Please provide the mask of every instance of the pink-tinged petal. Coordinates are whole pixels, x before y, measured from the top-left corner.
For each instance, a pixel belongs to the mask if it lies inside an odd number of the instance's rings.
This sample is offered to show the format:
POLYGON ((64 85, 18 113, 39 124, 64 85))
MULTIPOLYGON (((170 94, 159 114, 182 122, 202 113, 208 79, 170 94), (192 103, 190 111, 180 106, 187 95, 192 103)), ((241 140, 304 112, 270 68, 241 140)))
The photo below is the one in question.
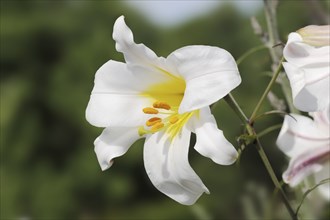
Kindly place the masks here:
POLYGON ((95 147, 95 152, 101 168, 103 171, 111 167, 113 163, 113 159, 117 157, 121 156, 126 153, 130 146, 137 140, 141 138, 138 133, 138 128, 107 128, 103 130, 101 135, 96 139, 94 143, 95 147))
POLYGON ((295 114, 291 114, 292 117, 288 116, 285 116, 282 127, 280 133, 276 142, 279 147, 287 156, 292 157, 302 154, 302 153, 311 149, 314 149, 320 146, 329 145, 330 138, 329 136, 329 132, 325 132, 320 129, 317 123, 316 123, 311 119, 305 116, 295 114))
POLYGON ((183 77, 186 82, 186 90, 181 104, 179 109, 179 113, 182 113, 202 108, 211 104, 217 101, 226 95, 240 84, 241 80, 236 63, 234 59, 229 52, 218 47, 204 46, 186 46, 175 51, 168 56, 167 62, 171 64, 170 66, 175 66, 177 74, 183 77))
POLYGON ((124 63, 122 63, 110 60, 101 67, 97 72, 95 76, 95 83, 86 111, 86 118, 88 122, 95 126, 102 127, 115 126, 124 127, 122 126, 132 127, 142 125, 147 120, 147 116, 143 113, 142 109, 150 105, 152 101, 147 97, 141 95, 137 85, 140 85, 140 81, 132 75, 124 63))
POLYGON ((184 126, 182 129, 181 134, 176 137, 172 140, 163 132, 159 132, 147 137, 144 147, 144 162, 146 171, 151 181, 156 188, 163 193, 178 202, 185 205, 193 205, 199 197, 204 193, 209 193, 208 190, 200 179, 190 166, 188 159, 188 154, 190 137, 190 133, 184 126))
POLYGON ((330 148, 329 144, 319 147, 311 148, 301 154, 297 155, 291 159, 288 169, 283 173, 283 180, 291 186, 293 187, 297 185, 304 179, 313 173, 317 173, 323 169, 325 163, 330 160, 330 148))
POLYGON ((287 62, 282 64, 283 65, 289 79, 292 90, 293 100, 295 107, 300 110, 309 112, 325 110, 329 105, 330 95, 330 90, 329 86, 330 82, 329 73, 329 66, 324 67, 306 68, 300 68, 291 63, 287 62))
POLYGON ((236 150, 233 146, 224 136, 222 131, 218 129, 216 121, 214 117, 211 113, 209 107, 200 110, 198 116, 193 118, 194 125, 193 129, 196 134, 196 144, 194 148, 202 155, 211 159, 216 163, 223 165, 229 165, 235 162, 238 156, 238 154, 236 150))

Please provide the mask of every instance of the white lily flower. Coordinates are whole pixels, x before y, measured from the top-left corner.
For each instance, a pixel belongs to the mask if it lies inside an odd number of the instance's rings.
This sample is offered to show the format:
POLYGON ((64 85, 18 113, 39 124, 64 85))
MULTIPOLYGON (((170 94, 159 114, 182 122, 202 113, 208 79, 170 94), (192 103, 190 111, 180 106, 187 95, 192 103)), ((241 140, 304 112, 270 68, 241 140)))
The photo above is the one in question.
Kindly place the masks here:
POLYGON ((113 163, 113 159, 126 153, 130 146, 139 138, 146 137, 144 148, 144 163, 147 174, 154 185, 158 190, 180 203, 187 205, 193 204, 200 197, 203 192, 210 193, 206 187, 190 166, 188 159, 188 154, 191 132, 196 133, 197 141, 194 148, 201 154, 212 159, 216 163, 224 165, 232 164, 238 156, 236 149, 225 138, 222 131, 217 128, 216 122, 209 109, 209 105, 219 100, 240 84, 241 80, 235 61, 231 55, 226 51, 217 47, 205 46, 187 46, 179 49, 170 54, 167 58, 157 57, 155 53, 143 44, 135 44, 131 30, 126 26, 123 15, 116 20, 114 26, 113 37, 116 42, 116 49, 124 54, 126 64, 111 60, 104 64, 96 73, 94 86, 86 112, 86 118, 92 125, 106 128, 103 132, 95 141, 95 151, 102 170, 108 169, 113 163))
MULTIPOLYGON (((277 140, 277 144, 284 153, 291 158, 290 161, 289 166, 283 174, 283 180, 291 186, 294 187, 311 175, 314 176, 315 182, 317 183, 326 178, 330 178, 329 168, 330 170, 330 135, 329 112, 329 107, 326 111, 310 113, 314 120, 308 117, 296 114, 292 114, 292 117, 286 115, 285 117, 281 131, 277 140)), ((330 200, 330 184, 328 183, 318 187, 324 197, 330 200)))
POLYGON ((289 79, 292 88, 293 102, 296 108, 302 111, 310 112, 319 111, 324 111, 329 104, 330 65, 330 25, 326 26, 308 26, 293 33, 290 33, 288 41, 284 49, 283 54, 287 62, 284 62, 283 65, 289 79))

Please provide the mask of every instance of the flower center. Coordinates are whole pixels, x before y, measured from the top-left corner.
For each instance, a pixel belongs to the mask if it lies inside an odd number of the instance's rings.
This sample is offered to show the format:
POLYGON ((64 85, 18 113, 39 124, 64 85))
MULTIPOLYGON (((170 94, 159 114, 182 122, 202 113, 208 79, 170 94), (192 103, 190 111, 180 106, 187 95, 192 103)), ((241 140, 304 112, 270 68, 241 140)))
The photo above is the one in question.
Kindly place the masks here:
POLYGON ((178 106, 172 106, 166 102, 161 101, 154 102, 152 107, 147 107, 142 109, 143 113, 150 115, 154 115, 146 121, 145 126, 139 127, 138 131, 140 136, 147 134, 153 134, 157 132, 165 130, 165 132, 170 136, 171 140, 180 133, 181 129, 195 112, 191 112, 180 114, 178 112, 178 106))

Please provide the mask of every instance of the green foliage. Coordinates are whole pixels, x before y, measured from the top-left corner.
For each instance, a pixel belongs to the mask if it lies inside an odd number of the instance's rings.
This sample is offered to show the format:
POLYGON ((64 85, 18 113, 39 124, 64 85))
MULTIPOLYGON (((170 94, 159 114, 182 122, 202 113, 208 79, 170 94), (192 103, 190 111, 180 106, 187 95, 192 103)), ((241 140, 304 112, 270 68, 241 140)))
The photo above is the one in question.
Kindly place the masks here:
MULTIPOLYGON (((203 195, 196 206, 188 207, 180 205, 164 196, 153 187, 144 171, 142 155, 143 140, 136 142, 125 156, 117 159, 113 168, 102 173, 93 150, 93 142, 103 129, 90 126, 85 119, 85 111, 93 85, 95 71, 109 59, 123 60, 122 54, 116 52, 112 38, 112 26, 117 17, 124 14, 135 35, 136 42, 143 42, 161 56, 166 56, 175 49, 189 44, 204 44, 218 46, 228 50, 237 58, 250 49, 261 44, 251 29, 248 18, 240 14, 233 7, 225 6, 202 18, 171 29, 161 29, 152 25, 141 16, 118 1, 1 1, 1 45, 0 50, 1 60, 1 112, 0 119, 1 141, 1 219, 16 219, 26 217, 33 219, 220 219, 241 219, 243 214, 241 207, 241 196, 245 189, 245 183, 253 180, 265 185, 271 191, 272 185, 256 154, 253 150, 246 149, 242 155, 240 168, 219 166, 191 150, 189 157, 193 167, 211 191, 211 196, 203 195)), ((269 79, 261 74, 269 69, 269 58, 266 51, 261 51, 246 58, 240 67, 243 84, 233 93, 245 111, 250 113, 269 79)), ((281 15, 280 20, 283 42, 288 33, 310 22, 306 8, 297 3, 283 3, 280 7, 281 15)), ((236 137, 240 132, 240 122, 224 102, 220 102, 215 112, 220 127, 236 147, 236 137)), ((267 135, 267 150, 279 176, 286 162, 284 156, 273 145, 276 135, 267 135)), ((260 130, 280 122, 279 118, 267 117, 255 126, 260 130)), ((272 108, 268 105, 264 105, 263 110, 272 108)), ((262 21, 262 13, 258 16, 262 21)))

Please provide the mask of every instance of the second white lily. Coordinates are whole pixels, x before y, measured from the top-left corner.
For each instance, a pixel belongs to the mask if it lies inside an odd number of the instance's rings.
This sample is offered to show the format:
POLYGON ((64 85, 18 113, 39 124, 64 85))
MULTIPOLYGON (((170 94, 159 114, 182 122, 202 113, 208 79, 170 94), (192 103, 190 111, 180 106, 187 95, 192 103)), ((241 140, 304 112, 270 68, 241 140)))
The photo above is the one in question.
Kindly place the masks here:
MULTIPOLYGON (((294 187, 310 176, 314 176, 314 182, 318 183, 320 181, 330 177, 330 133, 329 110, 328 108, 326 111, 311 113, 313 120, 305 116, 294 114, 291 116, 285 116, 282 129, 277 140, 277 144, 284 153, 291 158, 290 161, 289 166, 283 174, 283 180, 291 186, 294 187)), ((322 195, 330 201, 330 184, 328 183, 323 185, 319 186, 322 195)))

